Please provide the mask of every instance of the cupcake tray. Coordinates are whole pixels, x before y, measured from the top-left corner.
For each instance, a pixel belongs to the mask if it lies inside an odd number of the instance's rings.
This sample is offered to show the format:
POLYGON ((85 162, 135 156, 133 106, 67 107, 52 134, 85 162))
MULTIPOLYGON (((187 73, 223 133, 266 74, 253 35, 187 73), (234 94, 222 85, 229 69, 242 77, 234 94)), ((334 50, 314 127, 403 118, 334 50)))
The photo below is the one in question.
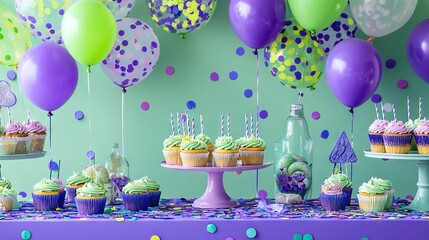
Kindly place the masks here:
POLYGON ((194 201, 192 206, 196 208, 228 208, 237 206, 237 202, 230 197, 226 192, 224 188, 223 180, 223 176, 224 172, 235 172, 239 174, 243 171, 256 170, 266 168, 272 166, 273 162, 264 163, 261 165, 251 165, 231 167, 213 167, 208 165, 207 167, 187 167, 179 165, 168 165, 165 161, 161 162, 161 166, 168 169, 189 171, 202 172, 207 172, 208 177, 207 186, 204 194, 199 198, 194 201))
POLYGON ((408 154, 399 154, 377 153, 371 152, 370 150, 367 150, 363 152, 366 157, 387 160, 395 160, 418 161, 418 180, 417 184, 416 184, 418 188, 415 197, 410 205, 406 207, 407 209, 421 211, 429 211, 429 154, 420 154, 416 151, 412 151, 408 154))
POLYGON ((30 153, 22 154, 4 155, 0 155, 0 160, 19 160, 34 159, 44 157, 46 153, 47 152, 43 151, 41 152, 30 153))

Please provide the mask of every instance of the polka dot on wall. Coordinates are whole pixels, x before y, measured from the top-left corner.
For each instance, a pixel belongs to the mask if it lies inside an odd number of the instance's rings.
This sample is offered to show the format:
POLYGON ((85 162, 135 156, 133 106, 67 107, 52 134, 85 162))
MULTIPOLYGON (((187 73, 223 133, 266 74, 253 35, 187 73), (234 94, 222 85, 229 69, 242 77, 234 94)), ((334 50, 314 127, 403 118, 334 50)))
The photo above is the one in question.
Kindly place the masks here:
POLYGON ((218 81, 219 80, 219 76, 217 72, 212 72, 210 75, 210 80, 214 81, 218 81))
POLYGON ((390 103, 384 103, 383 106, 384 111, 387 112, 392 112, 393 108, 393 105, 390 103))
POLYGON ((381 102, 382 98, 381 95, 377 94, 375 94, 371 97, 371 101, 374 103, 378 103, 381 102))
POLYGON ((329 131, 328 130, 324 130, 322 131, 320 136, 322 137, 320 138, 327 139, 329 136, 329 131))
POLYGON ((389 69, 393 69, 396 65, 396 61, 393 59, 389 59, 385 62, 385 66, 389 69))
POLYGON ((150 104, 147 102, 142 102, 140 107, 142 107, 140 108, 144 111, 148 111, 150 108, 150 104))
POLYGON ((236 50, 236 55, 241 56, 243 56, 245 53, 245 51, 243 47, 238 47, 236 50))
POLYGON ((320 113, 318 111, 314 111, 312 114, 312 118, 315 120, 316 120, 320 119, 320 113))
POLYGON ((17 73, 15 71, 11 70, 7 72, 7 76, 10 81, 11 79, 11 81, 16 79, 17 73))
POLYGON ((169 75, 173 75, 175 72, 175 68, 172 66, 167 66, 165 69, 166 74, 169 75))
POLYGON ((262 119, 266 119, 268 116, 268 111, 264 110, 261 110, 259 113, 259 117, 262 119))
POLYGON ((247 98, 251 98, 253 95, 253 91, 250 89, 246 89, 244 92, 244 96, 247 98))
POLYGON ((403 79, 399 80, 397 83, 397 87, 401 89, 404 89, 408 87, 408 81, 407 81, 403 79))
POLYGON ((231 71, 229 74, 230 81, 231 80, 236 80, 238 77, 238 73, 235 71, 231 71))
POLYGON ((77 111, 76 110, 75 115, 76 120, 82 120, 84 117, 84 113, 81 111, 77 111))
POLYGON ((196 104, 193 100, 189 100, 186 105, 188 106, 186 107, 190 110, 195 109, 196 108, 196 104))

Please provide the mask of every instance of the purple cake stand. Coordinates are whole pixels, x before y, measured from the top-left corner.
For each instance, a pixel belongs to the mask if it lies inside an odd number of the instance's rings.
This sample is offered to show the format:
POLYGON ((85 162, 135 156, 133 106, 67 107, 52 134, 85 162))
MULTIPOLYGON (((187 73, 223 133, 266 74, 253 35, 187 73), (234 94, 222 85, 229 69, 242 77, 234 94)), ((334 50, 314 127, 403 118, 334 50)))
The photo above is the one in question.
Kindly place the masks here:
POLYGON ((224 172, 235 172, 240 173, 244 171, 254 170, 266 168, 272 165, 272 163, 265 163, 261 165, 251 165, 231 167, 214 167, 210 166, 204 167, 187 167, 179 165, 167 165, 164 160, 161 164, 162 167, 169 169, 189 171, 203 172, 207 172, 208 176, 207 186, 204 194, 199 198, 194 201, 193 207, 198 208, 227 208, 236 206, 237 202, 230 197, 226 192, 224 188, 223 180, 223 176, 224 172))

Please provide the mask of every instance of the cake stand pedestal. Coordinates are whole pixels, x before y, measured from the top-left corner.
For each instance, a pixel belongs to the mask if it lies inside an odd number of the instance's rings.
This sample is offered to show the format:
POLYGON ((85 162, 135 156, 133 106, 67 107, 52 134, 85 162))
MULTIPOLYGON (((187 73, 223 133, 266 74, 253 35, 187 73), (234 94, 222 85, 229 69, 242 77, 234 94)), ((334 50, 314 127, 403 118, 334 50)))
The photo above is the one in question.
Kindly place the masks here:
POLYGON ((394 160, 407 160, 418 161, 418 180, 417 185, 418 189, 413 201, 407 208, 411 210, 424 211, 429 211, 429 154, 419 154, 413 151, 408 154, 396 154, 380 153, 376 153, 369 151, 364 151, 364 156, 371 158, 385 159, 394 160))
POLYGON ((266 168, 272 165, 272 163, 265 163, 261 165, 251 165, 231 167, 214 167, 210 166, 204 167, 188 167, 177 165, 167 165, 164 160, 161 164, 162 167, 169 169, 189 171, 202 172, 207 172, 208 177, 207 186, 204 194, 200 197, 195 200, 192 207, 199 208, 228 208, 236 206, 237 202, 230 197, 226 192, 224 188, 223 180, 223 176, 224 172, 235 172, 240 173, 244 171, 254 170, 266 168))

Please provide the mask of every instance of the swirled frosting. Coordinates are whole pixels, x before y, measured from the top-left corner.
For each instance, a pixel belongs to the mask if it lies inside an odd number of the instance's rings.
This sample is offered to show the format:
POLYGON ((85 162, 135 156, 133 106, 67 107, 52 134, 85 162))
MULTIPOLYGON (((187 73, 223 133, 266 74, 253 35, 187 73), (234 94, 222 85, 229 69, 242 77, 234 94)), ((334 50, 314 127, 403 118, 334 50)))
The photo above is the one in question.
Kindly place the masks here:
POLYGON ((265 141, 259 137, 257 138, 252 135, 251 137, 242 139, 240 142, 240 147, 243 148, 264 148, 265 150, 265 141))
POLYGON ((342 186, 338 183, 331 183, 329 184, 323 184, 321 188, 322 188, 322 193, 326 195, 341 195, 343 193, 342 190, 342 186))
POLYGON ((237 144, 232 137, 224 136, 220 136, 222 137, 218 137, 215 142, 215 147, 216 149, 227 150, 236 150, 238 149, 238 145, 237 144))
POLYGON ((33 187, 33 191, 46 192, 50 192, 59 191, 60 187, 61 186, 52 180, 50 179, 42 179, 40 182, 36 183, 33 187))
POLYGON ((88 177, 83 175, 82 173, 74 173, 73 175, 69 177, 66 181, 66 184, 69 185, 74 186, 86 183, 91 181, 91 178, 88 177))
POLYGON ((199 140, 189 139, 184 139, 180 145, 180 150, 202 150, 207 149, 207 145, 203 142, 199 140))
POLYGON ((10 181, 4 178, 1 178, 0 181, 0 187, 9 188, 9 189, 12 188, 12 185, 10 181))
POLYGON ((158 191, 160 189, 160 185, 154 180, 149 178, 146 176, 145 176, 139 180, 142 184, 142 185, 146 186, 146 188, 150 191, 158 191))
POLYGON ((386 191, 391 190, 393 185, 391 181, 389 180, 385 180, 380 178, 372 177, 368 182, 368 184, 377 185, 381 187, 386 191))
POLYGON ((182 136, 180 135, 171 135, 166 139, 164 140, 163 144, 164 148, 179 147, 182 141, 182 136))
POLYGON ((54 178, 51 180, 58 184, 60 188, 58 189, 62 191, 63 189, 64 191, 64 186, 62 181, 60 179, 54 178))
POLYGON ((196 139, 201 141, 207 144, 207 145, 211 145, 212 143, 210 137, 202 133, 200 133, 200 134, 196 136, 196 139))
POLYGON ((406 125, 401 121, 394 120, 387 125, 385 129, 385 133, 394 134, 406 134, 411 132, 408 126, 406 125))
POLYGON ((16 191, 13 189, 2 187, 0 185, 0 196, 14 196, 16 195, 16 191))
POLYGON ((370 126, 368 131, 371 133, 384 133, 385 129, 385 128, 388 124, 388 121, 379 119, 376 119, 370 126))
POLYGON ((41 123, 35 120, 31 120, 23 123, 23 124, 25 128, 28 133, 46 133, 46 127, 41 123))
POLYGON ((127 194, 137 194, 146 193, 148 190, 146 186, 142 185, 141 181, 137 180, 136 181, 130 182, 126 185, 124 187, 122 191, 127 194))
POLYGON ((414 129, 414 133, 417 134, 429 134, 429 121, 425 119, 424 120, 419 123, 421 124, 417 124, 419 125, 414 129))
POLYGON ((95 183, 91 182, 87 183, 85 183, 85 184, 82 188, 78 188, 77 190, 77 194, 81 196, 93 196, 97 197, 101 196, 105 196, 105 189, 95 183))
POLYGON ((326 184, 339 183, 342 187, 343 188, 349 188, 352 186, 352 182, 351 182, 346 174, 340 173, 337 173, 333 174, 323 182, 326 184))
POLYGON ((366 193, 375 195, 376 194, 385 194, 386 190, 384 188, 379 185, 374 184, 370 183, 366 183, 364 182, 359 188, 359 193, 366 193))
POLYGON ((23 124, 22 124, 18 122, 11 122, 6 125, 6 134, 23 134, 27 133, 26 129, 23 124))

